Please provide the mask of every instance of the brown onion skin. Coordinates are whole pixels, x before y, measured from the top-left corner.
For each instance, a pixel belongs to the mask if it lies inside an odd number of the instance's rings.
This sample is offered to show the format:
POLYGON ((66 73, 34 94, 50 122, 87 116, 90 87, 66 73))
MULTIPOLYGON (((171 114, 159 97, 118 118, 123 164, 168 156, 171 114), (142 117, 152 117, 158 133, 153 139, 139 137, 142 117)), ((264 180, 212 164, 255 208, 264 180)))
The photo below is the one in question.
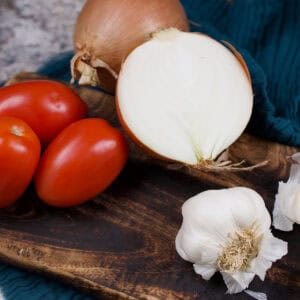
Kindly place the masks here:
MULTIPOLYGON (((98 58, 107 64, 118 74, 122 63, 129 53, 138 46, 150 38, 151 34, 162 29, 173 27, 185 31, 189 31, 189 24, 184 10, 181 4, 178 0, 88 0, 82 10, 77 20, 74 35, 74 46, 75 52, 82 51, 85 55, 85 62, 89 64, 94 60, 98 58)), ((108 72, 102 73, 104 69, 99 67, 99 77, 103 84, 111 91, 115 88, 115 80, 112 80, 112 76, 108 76, 108 72)))

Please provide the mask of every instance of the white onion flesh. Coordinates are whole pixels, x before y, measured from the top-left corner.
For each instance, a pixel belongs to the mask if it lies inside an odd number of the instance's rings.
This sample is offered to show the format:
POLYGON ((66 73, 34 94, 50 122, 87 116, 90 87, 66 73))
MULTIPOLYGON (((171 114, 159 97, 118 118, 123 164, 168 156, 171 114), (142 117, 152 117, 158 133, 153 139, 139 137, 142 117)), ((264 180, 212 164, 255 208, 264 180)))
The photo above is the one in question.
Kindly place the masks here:
POLYGON ((247 71, 242 64, 230 50, 220 43, 205 35, 193 33, 186 33, 171 29, 156 34, 152 39, 135 49, 128 57, 122 67, 119 77, 117 89, 117 102, 120 118, 129 134, 141 144, 161 157, 191 165, 196 165, 205 160, 213 160, 226 149, 241 135, 250 119, 253 105, 253 94, 247 71))

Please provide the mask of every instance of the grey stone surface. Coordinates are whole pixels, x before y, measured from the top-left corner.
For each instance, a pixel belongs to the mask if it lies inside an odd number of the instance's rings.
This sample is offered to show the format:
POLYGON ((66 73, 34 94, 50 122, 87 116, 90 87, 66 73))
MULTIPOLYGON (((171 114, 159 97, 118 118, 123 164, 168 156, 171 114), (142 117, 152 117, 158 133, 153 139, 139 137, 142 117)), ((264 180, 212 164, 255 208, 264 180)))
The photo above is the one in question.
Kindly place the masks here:
POLYGON ((5 80, 17 73, 21 71, 34 71, 47 60, 58 53, 72 49, 72 43, 73 29, 76 18, 86 0, 0 0, 0 82, 5 80))

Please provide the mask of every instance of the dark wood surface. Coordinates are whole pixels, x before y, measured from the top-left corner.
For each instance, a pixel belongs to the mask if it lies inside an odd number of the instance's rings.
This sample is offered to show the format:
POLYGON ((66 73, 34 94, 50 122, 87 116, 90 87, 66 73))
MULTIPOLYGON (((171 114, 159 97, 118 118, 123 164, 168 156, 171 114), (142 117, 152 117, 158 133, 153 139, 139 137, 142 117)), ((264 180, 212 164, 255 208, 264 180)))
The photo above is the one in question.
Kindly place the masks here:
MULTIPOLYGON (((278 181, 287 178, 290 164, 286 157, 297 151, 297 149, 261 140, 245 134, 230 150, 230 158, 235 162, 245 158, 250 165, 265 160, 270 161, 267 166, 253 171, 233 172, 207 172, 185 168, 175 168, 167 162, 160 162, 146 156, 131 144, 131 159, 118 179, 102 194, 95 199, 80 206, 68 209, 57 209, 44 205, 37 197, 32 186, 14 206, 0 211, 0 259, 5 262, 60 279, 86 291, 92 292, 94 296, 105 299, 252 299, 244 293, 232 296, 225 295, 226 289, 219 274, 215 276, 208 283, 195 274, 191 264, 184 261, 176 254, 174 240, 181 223, 181 207, 186 199, 206 189, 240 185, 252 187, 262 194, 269 210, 272 211, 278 181)), ((269 299, 300 299, 300 256, 299 227, 298 225, 292 233, 283 233, 273 230, 274 235, 289 242, 289 254, 272 266, 263 282, 256 278, 249 287, 253 290, 267 293, 269 299)), ((89 105, 91 116, 101 116, 118 126, 114 108, 113 97, 105 95, 100 92, 86 88, 77 88, 78 92, 89 105)), ((31 74, 20 74, 17 81, 35 77, 31 74)))

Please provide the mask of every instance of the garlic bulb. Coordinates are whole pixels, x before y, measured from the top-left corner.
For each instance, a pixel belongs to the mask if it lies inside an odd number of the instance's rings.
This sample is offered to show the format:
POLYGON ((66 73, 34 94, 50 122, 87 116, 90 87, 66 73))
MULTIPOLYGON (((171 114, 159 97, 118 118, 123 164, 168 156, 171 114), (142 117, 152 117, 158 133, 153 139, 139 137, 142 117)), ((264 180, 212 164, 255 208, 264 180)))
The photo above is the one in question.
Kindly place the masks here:
POLYGON ((287 182, 285 183, 281 181, 279 184, 278 192, 276 196, 273 213, 273 226, 277 229, 285 231, 292 231, 294 223, 300 224, 300 164, 300 153, 297 153, 291 157, 296 163, 291 166, 290 176, 287 182))
POLYGON ((218 270, 222 275, 229 293, 237 293, 246 289, 256 274, 263 281, 267 271, 273 263, 287 253, 287 243, 274 237, 270 231, 271 219, 263 200, 256 192, 251 189, 240 187, 226 189, 206 191, 195 196, 186 201, 182 208, 183 222, 176 238, 176 250, 183 259, 193 263, 195 272, 201 275, 203 279, 209 280, 218 270))
POLYGON ((182 32, 175 29, 169 29, 154 34, 152 39, 138 47, 128 56, 123 65, 119 76, 117 88, 117 108, 121 123, 128 134, 134 141, 159 157, 189 165, 196 166, 206 164, 214 160, 242 134, 251 116, 253 104, 253 94, 248 71, 242 58, 233 48, 232 52, 222 44, 203 34, 182 32))

